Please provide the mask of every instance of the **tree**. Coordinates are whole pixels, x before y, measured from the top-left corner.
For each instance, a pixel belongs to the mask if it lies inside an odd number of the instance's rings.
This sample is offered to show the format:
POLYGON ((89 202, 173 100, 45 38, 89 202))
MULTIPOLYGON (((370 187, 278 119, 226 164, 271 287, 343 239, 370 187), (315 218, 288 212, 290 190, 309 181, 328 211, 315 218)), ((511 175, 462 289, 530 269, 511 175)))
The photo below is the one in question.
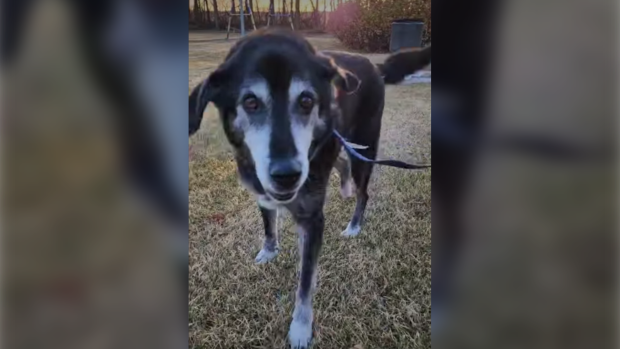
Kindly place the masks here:
POLYGON ((310 5, 312 6, 311 23, 314 29, 315 28, 319 28, 321 25, 321 18, 319 6, 319 0, 317 0, 314 2, 310 1, 310 5))
POLYGON ((275 0, 269 0, 269 6, 267 16, 267 22, 270 23, 271 18, 268 16, 275 14, 276 12, 274 1, 275 0), (273 14, 272 12, 273 10, 273 14))
MULTIPOLYGON (((300 10, 300 0, 295 0, 295 12, 296 26, 299 27, 300 27, 300 21, 301 17, 300 10)), ((292 0, 291 1, 292 3, 292 0)))
POLYGON ((208 0, 204 0, 204 2, 206 13, 206 20, 209 25, 211 21, 210 11, 208 3, 208 0))
POLYGON ((200 1, 198 0, 194 0, 193 12, 194 16, 194 21, 198 24, 202 24, 203 21, 201 8, 200 5, 200 1))
POLYGON ((315 5, 313 10, 314 22, 313 20, 314 26, 316 26, 318 29, 321 25, 321 19, 319 5, 319 0, 316 0, 315 5))
POLYGON ((217 0, 213 0, 213 4, 214 10, 213 9, 214 15, 215 28, 218 30, 220 29, 219 24, 219 13, 217 4, 217 0))
POLYGON ((325 28, 327 24, 327 0, 324 0, 323 7, 324 18, 323 23, 323 27, 325 28))

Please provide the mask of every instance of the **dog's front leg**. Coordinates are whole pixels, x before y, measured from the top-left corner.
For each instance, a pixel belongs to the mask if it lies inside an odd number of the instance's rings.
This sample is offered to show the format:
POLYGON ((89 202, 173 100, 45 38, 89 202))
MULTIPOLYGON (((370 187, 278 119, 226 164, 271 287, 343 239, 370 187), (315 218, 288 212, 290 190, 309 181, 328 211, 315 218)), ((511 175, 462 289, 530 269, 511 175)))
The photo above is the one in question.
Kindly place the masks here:
POLYGON ((297 229, 299 236, 299 243, 301 263, 301 269, 293 317, 289 332, 289 340, 292 348, 308 348, 312 338, 312 326, 313 320, 312 299, 316 283, 318 259, 322 243, 324 224, 324 217, 322 212, 311 216, 302 218, 296 217, 297 225, 297 229))
POLYGON ((268 209, 263 207, 259 205, 259 206, 264 225, 265 233, 265 237, 263 247, 255 258, 255 263, 260 264, 267 263, 276 257, 279 251, 277 231, 277 209, 268 209))

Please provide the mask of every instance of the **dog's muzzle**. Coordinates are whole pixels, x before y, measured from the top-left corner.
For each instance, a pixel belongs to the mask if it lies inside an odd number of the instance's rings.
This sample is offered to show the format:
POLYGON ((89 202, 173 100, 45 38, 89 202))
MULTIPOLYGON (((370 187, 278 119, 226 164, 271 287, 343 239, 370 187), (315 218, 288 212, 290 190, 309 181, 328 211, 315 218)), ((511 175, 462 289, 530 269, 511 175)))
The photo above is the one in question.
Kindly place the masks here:
POLYGON ((302 176, 302 164, 298 161, 294 159, 287 159, 285 160, 272 160, 269 166, 269 175, 274 191, 268 191, 268 195, 278 201, 289 201, 295 196, 296 192, 300 185, 300 181, 302 176))

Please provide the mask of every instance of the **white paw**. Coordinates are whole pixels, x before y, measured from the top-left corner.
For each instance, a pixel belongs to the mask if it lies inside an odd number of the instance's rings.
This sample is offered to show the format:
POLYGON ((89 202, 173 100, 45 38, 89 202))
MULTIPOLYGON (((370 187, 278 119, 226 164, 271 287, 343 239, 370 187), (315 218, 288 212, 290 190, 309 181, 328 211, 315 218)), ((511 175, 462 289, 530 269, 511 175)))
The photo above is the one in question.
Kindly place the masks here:
POLYGON ((309 348, 312 337, 312 323, 293 320, 291 324, 288 336, 290 345, 294 349, 304 349, 309 348))
POLYGON ((355 188, 354 189, 354 184, 352 179, 349 179, 341 186, 340 191, 341 196, 346 199, 354 196, 355 188))
POLYGON ((255 263, 258 264, 263 264, 268 262, 274 259, 278 254, 278 250, 277 247, 274 251, 266 250, 264 247, 258 254, 255 259, 255 263))
POLYGON ((351 226, 351 223, 349 223, 346 229, 340 234, 343 236, 348 237, 352 237, 356 236, 360 233, 361 229, 362 228, 358 225, 359 226, 351 226))

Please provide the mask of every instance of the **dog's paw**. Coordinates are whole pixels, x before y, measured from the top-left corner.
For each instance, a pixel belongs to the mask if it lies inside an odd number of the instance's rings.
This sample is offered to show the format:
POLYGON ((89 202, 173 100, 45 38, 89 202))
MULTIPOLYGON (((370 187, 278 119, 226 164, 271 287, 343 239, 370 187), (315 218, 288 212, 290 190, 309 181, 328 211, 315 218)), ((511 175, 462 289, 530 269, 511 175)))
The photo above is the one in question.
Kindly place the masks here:
POLYGON ((263 249, 262 248, 256 257, 255 260, 256 265, 257 264, 263 264, 268 262, 272 260, 277 256, 279 251, 278 249, 272 250, 268 250, 264 248, 263 249))
POLYGON ((349 223, 346 229, 341 234, 342 236, 347 237, 353 237, 357 236, 360 232, 361 231, 361 227, 359 225, 355 226, 352 226, 351 223, 349 223))
POLYGON ((309 348, 311 343, 312 337, 312 323, 293 320, 290 326, 290 329, 288 335, 290 345, 292 349, 305 349, 309 348))
POLYGON ((353 180, 349 179, 345 183, 341 185, 340 189, 340 193, 343 199, 351 198, 354 196, 355 192, 355 186, 353 180))

